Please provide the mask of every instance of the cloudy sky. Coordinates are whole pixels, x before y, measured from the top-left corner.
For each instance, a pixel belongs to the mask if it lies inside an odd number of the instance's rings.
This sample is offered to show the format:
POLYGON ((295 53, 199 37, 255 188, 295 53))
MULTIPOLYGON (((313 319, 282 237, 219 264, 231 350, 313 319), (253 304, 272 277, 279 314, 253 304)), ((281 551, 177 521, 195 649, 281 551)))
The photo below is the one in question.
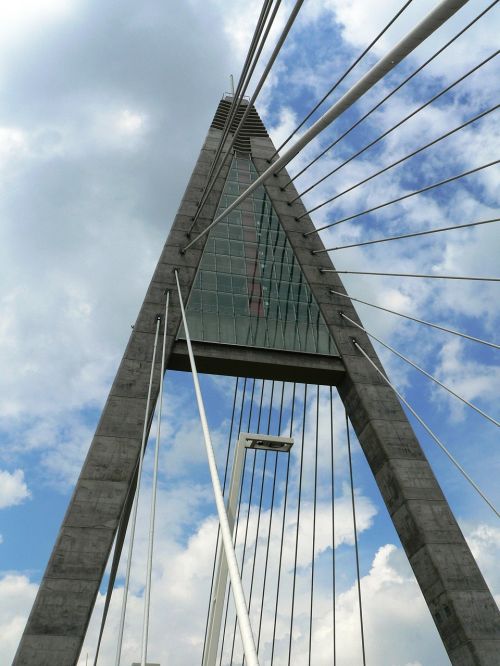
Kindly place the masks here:
MULTIPOLYGON (((0 645, 0 663, 10 663, 102 407, 149 280, 220 96, 229 87, 229 73, 238 76, 260 6, 257 2, 217 0, 175 3, 79 0, 20 0, 0 3, 0 645)), ((189 377, 173 372, 167 380, 153 595, 150 659, 183 666, 200 660, 215 521, 198 422, 189 377)), ((368 661, 376 666, 441 666, 449 663, 357 443, 354 448, 368 661)), ((401 0, 307 0, 256 107, 278 145, 402 4, 401 0)), ((498 420, 499 351, 359 306, 364 325, 498 420)), ((314 206, 496 104, 497 57, 303 198, 308 208, 314 206)), ((484 283, 349 276, 345 281, 352 295, 499 343, 499 285, 484 283)), ((318 226, 358 212, 413 190, 498 159, 498 117, 493 113, 313 214, 318 226)), ((496 51, 500 19, 496 7, 296 183, 301 191, 496 51)), ((493 218, 498 211, 498 166, 323 233, 327 248, 392 234, 493 218)), ((338 269, 498 276, 500 233, 495 223, 474 229, 333 253, 338 269)), ((499 503, 498 429, 381 349, 381 356, 394 381, 491 499, 499 503)), ((499 522, 418 426, 417 433, 492 591, 500 596, 500 577, 495 562, 500 544, 499 522)), ((359 634, 341 405, 336 404, 338 474, 336 550, 340 567, 337 612, 343 665, 359 664, 359 634)), ((489 4, 474 0, 297 158, 289 169, 295 173, 489 4)), ((317 515, 321 536, 316 555, 318 578, 314 628, 315 664, 331 663, 330 535, 326 480, 317 515)), ((147 533, 138 533, 123 664, 138 659, 147 533)), ((416 0, 339 89, 345 90, 435 4, 429 0, 416 0)), ((211 411, 211 423, 220 456, 227 436, 233 381, 205 378, 203 385, 211 411)), ((299 605, 294 643, 295 664, 305 663, 308 637, 307 607, 299 605)), ((111 663, 123 580, 119 582, 103 646, 102 664, 111 663)), ((94 655, 100 596, 79 663, 94 655)), ((309 589, 310 556, 300 550, 299 591, 309 589)), ((292 515, 286 523, 285 570, 290 572, 294 524, 292 515)), ((141 525, 146 521, 151 461, 147 458, 141 525)), ((278 626, 279 645, 287 642, 286 608, 281 609, 278 626)), ((283 1, 271 39, 283 25, 292 3, 283 1)), ((303 543, 307 544, 311 508, 306 495, 303 543)), ((321 433, 328 426, 326 395, 322 394, 321 433)), ((297 473, 298 456, 293 457, 292 473, 297 473)), ((248 534, 256 536, 252 515, 248 534)), ((306 412, 313 423, 312 403, 306 412)))

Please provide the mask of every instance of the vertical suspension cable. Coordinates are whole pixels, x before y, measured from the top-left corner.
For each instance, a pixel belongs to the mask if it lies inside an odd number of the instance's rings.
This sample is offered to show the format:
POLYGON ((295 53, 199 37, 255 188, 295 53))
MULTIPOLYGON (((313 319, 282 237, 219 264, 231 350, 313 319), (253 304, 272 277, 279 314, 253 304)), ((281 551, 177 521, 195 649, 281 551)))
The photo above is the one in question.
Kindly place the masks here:
POLYGON ((226 511, 208 424, 195 361, 192 349, 179 279, 178 270, 174 269, 182 317, 196 397, 205 443, 210 472, 219 519, 227 565, 231 581, 239 628, 244 650, 249 666, 259 666, 253 634, 248 615, 245 597, 233 543, 233 538, 226 511))
MULTIPOLYGON (((243 497, 243 490, 245 481, 246 463, 246 455, 247 451, 245 448, 245 453, 241 485, 239 495, 238 506, 235 527, 234 526, 233 546, 236 548, 238 534, 239 532, 241 509, 243 497)), ((227 587, 224 622, 222 630, 222 638, 220 650, 220 658, 219 663, 221 666, 224 649, 230 597, 231 583, 230 580, 227 587)), ((255 387, 255 380, 253 378, 251 394, 249 402, 249 411, 247 432, 249 429, 251 420, 255 387)), ((243 394, 238 430, 238 439, 242 429, 242 424, 244 405, 244 396, 243 394)))
MULTIPOLYGON (((233 543, 235 550, 237 543, 240 525, 241 508, 243 501, 243 491, 245 480, 247 453, 247 449, 245 449, 244 458, 242 480, 239 497, 238 508, 235 528, 234 531, 233 543)), ((230 600, 231 582, 229 581, 226 600, 225 617, 224 622, 219 664, 222 665, 222 660, 224 648, 230 600)), ((247 428, 249 432, 252 416, 256 382, 254 378, 252 384, 252 389, 249 404, 249 410, 247 428)), ((241 432, 241 418, 238 436, 241 432)), ((253 485, 253 477, 250 483, 250 489, 253 485)))
MULTIPOLYGON (((280 550, 278 566, 278 574, 276 596, 275 609, 273 627, 273 634, 271 646, 271 656, 270 665, 272 666, 274 657, 276 631, 280 589, 281 575, 283 557, 284 537, 286 522, 287 499, 288 495, 288 488, 291 454, 291 452, 287 458, 284 500, 282 525, 280 546, 280 550)), ((296 383, 293 383, 289 436, 292 437, 293 431, 294 419, 295 403, 296 383)))
MULTIPOLYGON (((220 524, 218 528, 215 548, 214 553, 213 564, 209 597, 209 602, 208 606, 204 640, 202 656, 202 665, 204 660, 206 647, 207 634, 211 610, 212 604, 212 598, 216 567, 217 563, 217 557, 219 549, 220 533, 220 524)), ((223 495, 225 492, 231 445, 237 397, 239 381, 239 376, 236 379, 229 432, 223 484, 223 495)), ((246 377, 245 382, 244 386, 246 386, 246 377)))
MULTIPOLYGON (((242 580, 243 578, 246 552, 251 509, 251 503, 253 494, 256 465, 256 450, 254 450, 251 484, 248 509, 246 526, 245 527, 245 533, 243 549, 241 569, 240 574, 242 580)), ((262 380, 257 423, 257 432, 259 432, 262 413, 263 398, 265 385, 265 380, 262 380)), ((237 622, 237 618, 235 618, 233 633, 231 653, 231 665, 233 660, 235 645, 237 622)))
POLYGON ((319 410, 320 400, 319 385, 317 385, 316 398, 316 422, 315 447, 314 489, 313 510, 313 524, 312 547, 311 581, 310 602, 309 633, 309 639, 308 662, 309 666, 311 666, 312 646, 313 609, 314 593, 315 556, 316 534, 317 495, 318 467, 318 455, 319 433, 319 410))
POLYGON ((141 666, 146 666, 147 656, 147 649, 149 629, 149 618, 151 591, 152 565, 154 538, 154 531, 158 474, 160 438, 161 434, 161 423, 163 399, 163 391, 166 355, 166 345, 169 301, 171 293, 167 291, 165 308, 163 338, 161 368, 158 404, 157 429, 153 474, 151 503, 148 547, 146 580, 141 647, 141 666))
MULTIPOLYGON (((252 571, 249 600, 249 611, 251 606, 254 577, 259 534, 259 531, 261 515, 263 499, 263 494, 268 451, 266 450, 264 454, 263 471, 260 492, 258 516, 254 552, 252 571)), ((272 409, 274 393, 275 381, 272 379, 271 388, 270 403, 267 427, 267 434, 270 434, 270 426, 272 415, 272 409)))
POLYGON ((157 319, 153 349, 149 382, 147 396, 144 423, 139 456, 137 483, 133 503, 128 552, 127 557, 125 581, 123 593, 119 625, 115 662, 115 666, 119 666, 120 663, 128 593, 135 533, 137 514, 138 502, 140 491, 144 457, 149 423, 149 412, 151 400, 152 388, 160 325, 162 316, 158 315, 157 319))
POLYGON ((305 439, 305 430, 307 403, 307 391, 308 385, 304 384, 304 391, 303 417, 302 424, 301 449, 301 456, 299 478, 299 485, 297 511, 297 517, 296 536, 294 561, 292 594, 291 614, 288 653, 288 666, 291 666, 291 657, 292 643, 293 627, 295 603, 296 577, 297 569, 298 549, 301 507, 302 484, 303 476, 304 449, 305 439))
MULTIPOLYGON (((261 604, 259 622, 257 644, 257 652, 259 652, 263 614, 264 606, 268 564, 272 526, 274 507, 278 457, 278 452, 275 452, 275 460, 273 476, 273 480, 271 500, 270 519, 269 521, 268 532, 266 554, 264 570, 264 575, 261 599, 261 604)), ((284 393, 285 387, 285 382, 282 382, 282 388, 278 421, 277 434, 280 436, 283 411, 284 393)))
POLYGON ((352 459, 349 424, 348 416, 346 410, 345 416, 347 440, 351 493, 352 507, 353 525, 355 548, 357 582, 359 610, 362 653, 363 661, 363 666, 366 666, 364 631, 362 607, 362 600, 360 580, 359 549, 358 544, 356 518, 354 487, 353 478, 352 459))
POLYGON ((336 567, 335 544, 335 491, 334 468, 334 427, 333 404, 333 395, 332 388, 330 385, 330 425, 331 447, 331 491, 332 513, 332 610, 333 662, 333 666, 336 666, 336 567))
MULTIPOLYGON (((260 492, 258 516, 253 558, 251 579, 248 605, 249 613, 251 609, 253 588, 255 573, 260 527, 261 516, 266 472, 267 464, 268 452, 267 449, 264 453, 263 469, 260 492)), ((271 388, 270 402, 267 426, 267 434, 270 434, 270 427, 272 415, 272 410, 274 393, 275 381, 272 379, 271 388)), ((245 664, 245 659, 243 658, 242 666, 245 664)))

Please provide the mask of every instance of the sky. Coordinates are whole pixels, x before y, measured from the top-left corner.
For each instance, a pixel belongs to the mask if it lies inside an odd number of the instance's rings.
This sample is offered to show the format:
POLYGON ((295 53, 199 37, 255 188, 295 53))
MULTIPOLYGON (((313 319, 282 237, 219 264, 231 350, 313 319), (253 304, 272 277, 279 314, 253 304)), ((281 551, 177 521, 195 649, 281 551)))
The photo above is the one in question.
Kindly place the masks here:
MULTIPOLYGON (((240 0, 175 3, 79 0, 22 0, 0 4, 0 609, 0 664, 10 664, 108 391, 158 257, 220 97, 229 88, 229 74, 239 75, 260 6, 240 0)), ((200 660, 216 521, 190 376, 170 372, 166 384, 153 582, 150 659, 180 666, 200 660)), ((354 466, 368 663, 376 666, 441 666, 449 663, 362 453, 354 441, 354 466)), ((256 105, 277 146, 403 4, 396 0, 306 0, 288 40, 256 105)), ((357 308, 364 326, 498 420, 499 351, 361 305, 357 308)), ((311 208, 496 104, 497 57, 303 197, 311 208)), ((494 283, 344 276, 351 295, 498 343, 500 287, 494 283)), ((493 113, 312 214, 314 223, 320 226, 497 159, 499 140, 497 115, 493 113)), ((376 344, 391 379, 489 497, 500 504, 497 428, 376 344)), ((493 218, 498 211, 498 166, 321 233, 327 248, 373 238, 493 218)), ((500 234, 496 223, 477 228, 331 253, 338 270, 449 274, 498 277, 500 234)), ((496 7, 296 182, 299 193, 494 52, 500 20, 496 7)), ((492 592, 500 599, 499 551, 500 527, 494 515, 419 426, 414 427, 492 592)), ((338 518, 335 549, 338 563, 337 628, 343 665, 360 664, 359 626, 342 405, 335 401, 338 518)), ((309 146, 289 166, 296 173, 477 14, 488 4, 473 0, 309 146)), ((328 483, 320 485, 317 579, 313 633, 315 665, 331 663, 331 600, 328 483)), ((140 640, 147 532, 138 532, 122 664, 137 660, 140 640)), ((234 379, 202 378, 220 466, 227 440, 234 379)), ((332 96, 339 96, 431 9, 431 0, 416 0, 332 96)), ((312 558, 300 549, 297 622, 293 647, 296 664, 305 663, 309 630, 305 602, 312 558)), ((102 664, 112 663, 123 582, 123 563, 102 648, 102 664)), ((103 597, 99 595, 80 661, 93 657, 103 597)), ((289 592, 294 520, 291 514, 286 523, 284 599, 289 592)), ((151 482, 151 445, 147 455, 139 524, 146 525, 151 482)), ((278 615, 278 665, 287 639, 286 607, 278 615)), ((320 446, 327 446, 328 412, 325 393, 321 393, 320 446)), ((306 483, 302 544, 310 543, 310 489, 306 483)), ((293 5, 283 1, 263 62, 293 5)), ((314 439, 314 404, 307 404, 309 446, 314 439)), ((250 515, 250 546, 255 542, 255 518, 250 515)), ((291 474, 297 474, 300 458, 294 451, 291 474)))

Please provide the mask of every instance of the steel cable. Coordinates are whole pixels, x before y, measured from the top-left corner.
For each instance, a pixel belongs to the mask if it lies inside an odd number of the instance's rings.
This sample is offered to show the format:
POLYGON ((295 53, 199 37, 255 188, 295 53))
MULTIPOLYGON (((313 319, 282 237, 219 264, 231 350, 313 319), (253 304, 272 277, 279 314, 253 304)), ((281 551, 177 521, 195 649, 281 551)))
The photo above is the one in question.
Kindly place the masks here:
MULTIPOLYGON (((141 444, 137 466, 137 480, 135 485, 132 479, 130 487, 133 491, 133 500, 131 510, 130 537, 126 563, 126 570, 119 625, 115 662, 116 666, 120 665, 124 627, 134 543, 137 513, 142 476, 143 464, 149 429, 151 421, 150 409, 154 371, 161 319, 161 315, 157 315, 149 380, 141 444)), ((111 568, 110 579, 111 584, 108 588, 99 632, 94 661, 95 666, 97 663, 114 582, 118 568, 120 551, 119 542, 120 533, 126 532, 125 510, 120 519, 120 528, 116 539, 113 560, 111 568)))
MULTIPOLYGON (((240 525, 240 519, 244 485, 246 468, 246 449, 244 459, 242 480, 240 489, 238 506, 236 522, 234 530, 233 544, 236 548, 238 534, 240 525)), ((224 648, 228 615, 231 585, 229 580, 227 592, 226 602, 224 623, 222 631, 222 639, 220 651, 220 666, 221 666, 224 648)), ((253 379, 252 386, 251 395, 249 403, 249 409, 247 430, 249 432, 252 414, 256 379, 253 379)), ((242 411, 240 415, 240 419, 238 437, 241 432, 241 427, 243 412, 243 404, 242 407, 242 411)))
POLYGON ((410 31, 356 83, 321 116, 287 151, 272 164, 242 193, 192 240, 179 250, 181 256, 215 226, 232 212, 272 175, 288 164, 293 158, 321 132, 357 101, 406 57, 421 43, 432 34, 463 6, 468 0, 443 0, 435 6, 423 20, 410 31))
MULTIPOLYGON (((241 566, 240 571, 240 576, 242 580, 245 566, 245 559, 247 547, 248 534, 253 493, 257 458, 256 454, 256 450, 254 450, 249 500, 247 517, 244 540, 241 566)), ((265 380, 261 380, 261 388, 257 424, 257 432, 259 431, 262 413, 263 398, 265 385, 265 380)), ((232 666, 235 646, 237 625, 237 617, 235 617, 233 632, 231 652, 231 664, 232 666)))
MULTIPOLYGON (((259 502, 258 517, 257 521, 256 534, 253 557, 251 579, 248 603, 248 607, 249 613, 251 609, 253 588, 255 573, 260 526, 264 490, 264 486, 266 474, 268 451, 266 450, 264 454, 263 468, 259 502)), ((271 386, 270 405, 267 426, 267 433, 269 436, 272 414, 272 410, 274 393, 275 381, 272 379, 271 386)), ((243 657, 243 666, 244 666, 245 661, 243 657)))
POLYGON ((316 396, 316 420, 315 443, 314 483, 313 510, 312 541, 311 581, 310 594, 309 634, 308 657, 308 665, 311 666, 312 652, 313 607, 314 597, 315 554, 316 538, 317 497, 318 467, 319 422, 319 416, 320 398, 319 385, 317 385, 316 396))
POLYGON ((476 281, 493 282, 500 282, 500 278, 486 277, 446 275, 426 274, 420 274, 379 272, 357 271, 348 270, 326 269, 319 269, 321 273, 352 274, 357 275, 374 276, 393 277, 416 278, 425 278, 436 279, 455 280, 476 281))
POLYGON ((334 467, 334 427, 333 404, 333 397, 332 386, 329 387, 330 399, 330 426, 331 448, 331 492, 332 514, 332 629, 333 651, 333 666, 336 666, 336 567, 335 544, 335 490, 334 467))
MULTIPOLYGON (((273 635, 271 645, 271 653, 270 666, 272 666, 274 658, 276 636, 277 620, 281 579, 281 575, 283 559, 284 540, 286 521, 286 514, 287 508, 289 476, 290 468, 291 452, 287 458, 287 465, 286 470, 285 485, 282 526, 280 544, 280 551, 278 565, 278 572, 275 608, 273 626, 273 635)), ((289 436, 292 437, 293 433, 295 406, 296 383, 293 383, 292 394, 292 399, 289 436)))
POLYGON ((403 234, 396 236, 374 239, 357 243, 334 247, 316 251, 313 251, 313 254, 318 254, 326 252, 335 251, 376 244, 398 240, 429 235, 460 229, 475 227, 487 224, 498 222, 500 218, 492 218, 494 219, 484 220, 476 222, 437 228, 428 230, 403 234))
MULTIPOLYGON (((259 652, 261 633, 263 615, 265 596, 270 545, 274 506, 276 483, 278 456, 278 452, 275 452, 275 463, 274 468, 271 501, 270 519, 269 521, 267 542, 266 555, 264 569, 264 575, 261 599, 261 605, 259 621, 257 644, 257 652, 259 652)), ((277 431, 278 437, 281 433, 281 428, 283 411, 283 407, 285 386, 285 382, 282 382, 282 387, 278 422, 277 431)))
POLYGON ((264 0, 260 13, 238 82, 236 90, 233 95, 231 105, 226 118, 219 143, 207 177, 207 183, 202 193, 200 201, 194 219, 198 218, 202 207, 208 196, 208 187, 223 149, 228 134, 240 103, 243 98, 246 89, 248 74, 262 31, 264 25, 270 10, 273 0, 264 0))
POLYGON ((146 568, 146 577, 144 595, 143 623, 142 627, 141 648, 141 665, 145 666, 147 659, 147 654, 149 635, 150 609, 152 577, 152 566, 154 541, 157 489, 158 483, 159 461, 159 453, 161 438, 161 429, 163 398, 164 377, 166 369, 166 344, 168 320, 170 296, 170 292, 167 291, 166 296, 164 320, 160 378, 158 398, 157 428, 154 454, 152 487, 151 494, 149 524, 148 546, 146 568))
MULTIPOLYGON (((206 647, 207 634, 212 603, 212 598, 215 574, 220 536, 220 524, 217 531, 216 545, 215 546, 209 598, 209 603, 208 607, 202 656, 201 664, 204 660, 206 647)), ((226 486, 230 452, 234 422, 236 403, 239 381, 239 376, 236 380, 230 425, 224 475, 223 482, 223 493, 225 492, 226 486)), ((242 396, 242 406, 241 410, 243 410, 244 399, 247 379, 245 377, 242 396)))
POLYGON ((392 389, 397 396, 424 428, 441 449, 469 483, 489 506, 500 519, 500 513, 458 462, 428 425, 423 420, 410 405, 403 396, 388 379, 363 349, 355 339, 352 339, 353 344, 362 354, 381 377, 392 389))
POLYGON ((408 315, 377 305, 368 302, 352 296, 330 289, 330 293, 361 303, 370 307, 396 315, 407 319, 457 336, 466 339, 483 344, 496 349, 500 349, 500 345, 449 328, 408 315))
POLYGON ((410 5, 413 0, 408 0, 401 8, 370 43, 364 50, 351 64, 348 68, 329 90, 293 131, 288 137, 276 150, 270 159, 272 160, 279 152, 295 135, 326 100, 336 89, 348 75, 365 56, 405 10, 410 5))
POLYGON ((490 416, 475 405, 455 392, 453 390, 417 364, 390 345, 386 343, 372 333, 368 332, 365 328, 358 324, 342 312, 339 312, 340 316, 378 342, 384 347, 413 367, 444 389, 449 393, 465 404, 470 407, 486 419, 498 427, 500 427, 500 422, 490 416))
MULTIPOLYGON (((251 101, 247 106, 243 115, 239 122, 236 130, 232 132, 233 136, 226 150, 226 155, 222 157, 222 161, 219 162, 223 149, 240 106, 242 102, 247 88, 255 69, 279 8, 281 4, 281 0, 277 0, 264 32, 262 36, 256 53, 253 54, 253 60, 249 67, 241 87, 241 92, 239 96, 235 93, 224 126, 223 131, 216 154, 210 168, 206 184, 203 191, 187 235, 189 237, 199 217, 216 181, 220 174, 233 147, 239 131, 242 127, 251 108, 251 101)), ((271 1, 265 14, 264 19, 264 24, 267 19, 272 1, 271 1)))
MULTIPOLYGON (((449 91, 462 82, 498 55, 499 51, 497 50, 459 78, 409 114, 407 114, 404 118, 377 137, 329 172, 290 201, 291 204, 323 182, 332 175, 340 170, 345 166, 385 138, 402 125, 449 91)), ((463 125, 437 139, 402 159, 401 161, 408 159, 414 155, 462 128, 463 125)), ((483 116, 481 114, 470 123, 483 116)), ((397 161, 393 166, 401 162, 397 161)), ((493 108, 488 113, 497 108, 493 108)))
POLYGON ((352 510, 355 549, 356 569, 360 625, 363 664, 363 666, 366 666, 365 643, 363 618, 361 586, 360 577, 359 548, 358 543, 356 517, 354 487, 353 476, 352 457, 348 417, 346 410, 345 416, 347 440, 349 467, 352 510))
MULTIPOLYGON (((424 187, 417 190, 383 203, 371 208, 333 222, 303 234, 305 237, 326 229, 375 211, 423 193, 468 176, 495 165, 499 163, 500 160, 495 160, 457 175, 424 187)), ((326 204, 321 204, 294 219, 298 220, 326 204)))
MULTIPOLYGON (((236 129, 233 133, 232 138, 227 149, 227 155, 230 154, 237 137, 245 122, 263 86, 276 59, 279 54, 284 43, 304 1, 305 0, 297 0, 293 9, 287 21, 264 70, 255 88, 253 95, 248 103, 236 129)), ((220 174, 225 163, 224 159, 220 164, 215 175, 211 179, 211 183, 207 183, 207 188, 209 191, 205 198, 205 202, 213 186, 220 174)), ((200 202, 197 212, 186 236, 190 237, 192 231, 201 211, 201 208, 204 204, 200 202)), ((271 20, 274 21, 274 14, 271 20)))
MULTIPOLYGON (((498 109, 500 105, 498 104, 480 113, 422 146, 381 169, 325 201, 323 205, 331 202, 350 192, 380 175, 403 163, 409 159, 415 156, 481 119, 498 109)), ((378 139, 367 145, 319 180, 314 183, 300 194, 288 203, 291 205, 326 179, 338 171, 344 166, 356 158, 380 140, 389 133, 388 131, 385 135, 381 135, 378 139)), ((398 126, 397 124, 393 129, 398 126)))
POLYGON ((294 561, 292 595, 290 626, 288 652, 288 666, 291 666, 291 659, 295 601, 298 549, 300 524, 303 471, 305 436, 306 413, 307 407, 307 391, 308 385, 304 384, 303 416, 302 423, 301 453, 298 496, 296 534, 294 561))
POLYGON ((345 131, 293 177, 285 187, 293 182, 322 157, 349 134, 366 119, 419 73, 438 56, 442 53, 498 3, 499 0, 495 0, 462 29, 421 65, 415 70, 367 112, 345 131))
MULTIPOLYGON (((255 642, 246 604, 244 592, 233 541, 233 527, 230 523, 227 513, 217 468, 217 465, 201 389, 190 337, 180 284, 178 270, 174 268, 178 296, 195 393, 200 420, 217 510, 228 571, 232 586, 234 603, 244 652, 249 666, 259 666, 255 642)), ((144 655, 142 666, 145 666, 144 655)))
POLYGON ((281 0, 277 0, 269 20, 268 19, 270 9, 273 3, 273 0, 271 0, 264 19, 263 26, 267 21, 267 24, 259 39, 259 44, 254 54, 253 61, 250 66, 245 80, 243 84, 243 89, 246 91, 254 72, 274 22, 274 20, 281 4, 281 0))

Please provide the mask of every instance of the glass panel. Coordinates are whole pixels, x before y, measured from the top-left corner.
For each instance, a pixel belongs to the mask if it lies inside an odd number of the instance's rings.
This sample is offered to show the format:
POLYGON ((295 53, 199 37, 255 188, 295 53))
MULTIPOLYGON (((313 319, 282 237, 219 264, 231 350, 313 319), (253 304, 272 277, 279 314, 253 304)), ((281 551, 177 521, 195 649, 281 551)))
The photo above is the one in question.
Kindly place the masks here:
MULTIPOLYGON (((295 257, 265 189, 261 186, 224 220, 212 229, 207 240, 201 262, 187 306, 188 323, 193 341, 197 340, 326 354, 338 354, 327 328, 295 257)), ((216 215, 233 202, 236 196, 258 177, 250 157, 238 157, 233 159, 216 215)))

